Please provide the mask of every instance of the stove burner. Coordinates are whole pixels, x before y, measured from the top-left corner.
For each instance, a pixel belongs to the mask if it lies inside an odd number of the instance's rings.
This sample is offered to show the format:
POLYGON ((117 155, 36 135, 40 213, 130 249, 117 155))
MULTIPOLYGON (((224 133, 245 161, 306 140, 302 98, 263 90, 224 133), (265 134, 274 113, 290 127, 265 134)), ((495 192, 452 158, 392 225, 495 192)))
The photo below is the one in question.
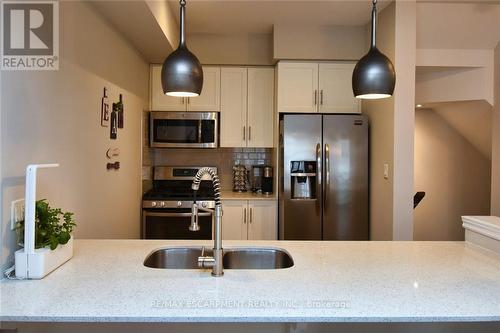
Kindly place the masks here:
MULTIPOLYGON (((191 188, 193 177, 189 175, 195 174, 200 167, 156 167, 154 172, 155 178, 153 181, 153 188, 143 195, 143 208, 172 208, 179 207, 178 203, 180 202, 182 207, 190 207, 195 198, 195 193, 191 188)), ((211 207, 212 203, 215 199, 215 195, 210 181, 202 180, 200 188, 196 193, 196 202, 204 202, 211 207)))

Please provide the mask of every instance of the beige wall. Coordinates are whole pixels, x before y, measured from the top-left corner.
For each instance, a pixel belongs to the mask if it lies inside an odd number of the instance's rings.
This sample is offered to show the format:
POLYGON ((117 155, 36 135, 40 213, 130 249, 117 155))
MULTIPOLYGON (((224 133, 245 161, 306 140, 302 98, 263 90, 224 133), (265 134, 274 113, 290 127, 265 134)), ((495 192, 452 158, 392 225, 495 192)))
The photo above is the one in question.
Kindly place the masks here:
POLYGON ((197 33, 189 34, 187 41, 189 47, 197 56, 203 64, 250 65, 271 65, 280 59, 341 60, 358 60, 366 51, 366 39, 365 26, 337 26, 321 27, 311 26, 298 28, 294 26, 278 24, 274 26, 273 34, 225 34, 227 35, 197 33))
POLYGON ((483 99, 492 105, 493 103, 493 76, 494 54, 493 49, 417 49, 416 56, 417 71, 416 82, 416 103, 421 104, 436 102, 445 102, 483 99))
MULTIPOLYGON (((414 110, 416 30, 415 1, 393 2, 378 14, 377 47, 391 59, 395 67, 397 76, 395 92, 392 98, 362 102, 362 112, 370 117, 371 131, 371 165, 370 176, 371 196, 370 200, 371 240, 413 240, 413 212, 412 208, 413 188, 413 136, 408 134, 414 132, 414 110), (389 174, 387 179, 384 178, 384 164, 389 166, 389 174)), ((372 29, 368 25, 367 29, 368 33, 372 29)))
POLYGON ((492 137, 492 106, 484 100, 479 101, 465 101, 449 103, 439 103, 432 106, 432 109, 440 116, 455 130, 466 139, 482 154, 491 161, 492 137))
POLYGON ((201 63, 206 64, 241 65, 273 65, 272 53, 273 41, 271 34, 226 35, 198 34, 190 34, 187 39, 187 46, 199 59, 201 63))
MULTIPOLYGON (((370 148, 371 152, 370 163, 370 206, 371 212, 370 216, 371 222, 370 231, 372 240, 392 240, 393 228, 392 222, 393 206, 393 171, 394 149, 394 98, 392 97, 387 99, 372 101, 367 100, 362 102, 362 112, 368 115, 370 122, 370 148), (384 164, 389 164, 389 179, 383 178, 384 164)), ((393 3, 379 13, 377 35, 377 45, 380 50, 393 61, 395 56, 395 4, 393 3)))
POLYGON ((141 186, 141 114, 148 101, 148 65, 139 55, 87 2, 60 2, 60 69, 55 71, 2 72, 1 102, 2 150, 1 160, 2 230, 2 251, 1 264, 5 264, 15 249, 14 233, 9 229, 10 201, 24 196, 24 169, 30 163, 59 162, 61 167, 39 172, 38 198, 48 198, 53 206, 74 212, 78 225, 75 234, 76 238, 137 238, 139 233, 141 186), (125 129, 119 129, 117 140, 109 140, 109 128, 100 127, 100 108, 102 92, 105 85, 109 90, 110 102, 117 101, 119 92, 123 94, 125 119, 125 129), (119 171, 106 171, 106 149, 117 146, 121 150, 119 171))
POLYGON ((492 174, 491 215, 500 216, 500 41, 495 48, 495 59, 494 82, 494 96, 493 123, 492 136, 493 134, 492 147, 492 174))
POLYGON ((416 103, 423 104, 441 102, 484 100, 492 104, 492 66, 475 68, 469 67, 453 67, 424 67, 418 68, 416 79, 416 103))
POLYGON ((394 179, 393 210, 393 240, 413 240, 413 171, 414 163, 413 158, 414 142, 413 135, 415 124, 415 80, 416 50, 416 4, 414 0, 396 2, 395 23, 395 68, 397 75, 396 85, 394 95, 394 170, 393 175, 394 179))
MULTIPOLYGON (((426 196, 415 210, 415 221, 414 236, 415 240, 429 240, 452 241, 464 239, 461 217, 463 215, 489 215, 490 181, 490 160, 485 156, 435 111, 426 109, 416 111, 415 146, 415 191, 426 191, 426 196)), ((468 111, 474 114, 473 108, 468 111)))
POLYGON ((303 26, 280 24, 274 26, 273 32, 274 46, 273 55, 275 60, 284 59, 337 60, 357 60, 363 56, 367 50, 365 26, 303 26))

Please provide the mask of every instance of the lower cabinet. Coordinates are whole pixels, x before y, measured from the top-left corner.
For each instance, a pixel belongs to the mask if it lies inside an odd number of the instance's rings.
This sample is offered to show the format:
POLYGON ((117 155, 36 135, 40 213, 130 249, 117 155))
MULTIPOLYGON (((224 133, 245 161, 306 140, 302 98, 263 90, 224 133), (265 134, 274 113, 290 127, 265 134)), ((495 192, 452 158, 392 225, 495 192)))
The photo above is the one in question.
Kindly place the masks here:
POLYGON ((222 206, 223 210, 222 227, 222 238, 229 240, 277 240, 277 202, 272 200, 261 200, 223 201, 222 206))

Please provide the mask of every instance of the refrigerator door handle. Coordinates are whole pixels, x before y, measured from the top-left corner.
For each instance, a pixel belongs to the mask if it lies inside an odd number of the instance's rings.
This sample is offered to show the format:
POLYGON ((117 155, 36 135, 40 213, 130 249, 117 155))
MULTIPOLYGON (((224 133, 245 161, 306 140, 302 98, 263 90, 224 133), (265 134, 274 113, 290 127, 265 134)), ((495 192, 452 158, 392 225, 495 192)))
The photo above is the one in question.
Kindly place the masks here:
MULTIPOLYGON (((321 144, 317 142, 316 149, 316 154, 317 172, 316 176, 317 184, 316 193, 316 197, 318 197, 321 192, 322 188, 322 168, 321 149, 321 144)), ((321 200, 317 199, 317 203, 319 204, 321 200)))
POLYGON ((325 144, 324 152, 325 156, 325 187, 323 195, 324 195, 325 208, 325 210, 328 205, 326 205, 327 199, 327 193, 329 192, 330 188, 330 148, 328 144, 325 144))

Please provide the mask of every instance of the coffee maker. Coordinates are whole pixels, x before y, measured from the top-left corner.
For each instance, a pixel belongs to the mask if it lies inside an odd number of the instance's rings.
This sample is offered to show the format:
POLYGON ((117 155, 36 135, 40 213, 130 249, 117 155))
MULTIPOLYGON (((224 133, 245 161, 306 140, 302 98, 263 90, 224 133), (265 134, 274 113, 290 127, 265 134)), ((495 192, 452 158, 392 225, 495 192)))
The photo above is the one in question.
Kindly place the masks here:
POLYGON ((262 193, 262 181, 264 170, 264 166, 260 165, 254 165, 253 167, 252 165, 251 178, 251 182, 252 192, 257 193, 262 193))
POLYGON ((270 166, 266 166, 263 168, 262 187, 262 193, 268 195, 272 194, 273 192, 273 168, 270 166))

